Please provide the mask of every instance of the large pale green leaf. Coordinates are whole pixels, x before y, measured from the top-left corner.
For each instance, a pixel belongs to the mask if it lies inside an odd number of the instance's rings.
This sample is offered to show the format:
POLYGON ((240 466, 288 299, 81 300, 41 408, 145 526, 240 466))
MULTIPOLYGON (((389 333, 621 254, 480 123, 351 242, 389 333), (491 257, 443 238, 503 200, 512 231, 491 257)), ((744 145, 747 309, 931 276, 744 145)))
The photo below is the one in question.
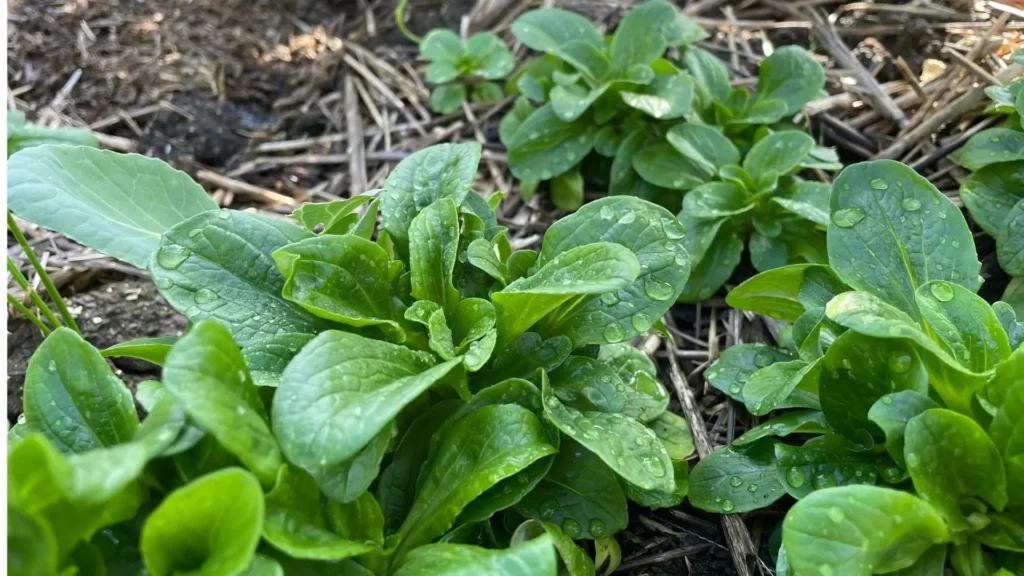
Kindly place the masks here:
POLYGON ((851 444, 839 435, 826 435, 813 438, 800 447, 781 443, 775 445, 776 464, 779 482, 792 497, 801 499, 816 491, 834 487, 858 484, 876 484, 881 476, 894 484, 906 477, 895 467, 887 454, 853 450, 851 444))
POLYGON ((24 219, 59 232, 87 246, 141 268, 146 268, 164 232, 193 216, 218 208, 202 188, 182 172, 175 170, 162 161, 135 154, 121 154, 110 151, 78 146, 61 145, 29 148, 9 158, 7 188, 8 208, 24 219))
POLYGON ((760 100, 775 99, 786 103, 786 115, 790 116, 799 111, 802 106, 819 95, 824 87, 824 72, 820 64, 816 62, 804 48, 796 45, 788 45, 776 49, 769 57, 762 61, 759 70, 759 78, 755 97, 760 100))
POLYGON ((825 571, 834 576, 869 576, 874 573, 883 573, 910 567, 929 547, 947 542, 949 533, 942 519, 927 502, 909 493, 873 486, 848 486, 818 491, 800 501, 789 511, 783 524, 783 542, 789 562, 796 574, 821 574, 825 571))
POLYGON ((586 301, 564 316, 562 333, 571 338, 574 345, 615 343, 644 333, 664 314, 679 295, 690 271, 690 260, 682 243, 685 233, 681 224, 666 210, 649 202, 632 197, 608 197, 587 204, 574 214, 553 224, 546 233, 538 264, 542 266, 575 247, 597 242, 613 242, 632 250, 640 265, 640 273, 631 284, 612 293, 586 301))
POLYGON ((451 198, 458 207, 469 193, 481 155, 481 146, 475 142, 456 144, 442 144, 429 147, 414 153, 400 162, 386 179, 380 196, 381 226, 396 242, 400 247, 406 245, 408 238, 408 230, 415 216, 422 210, 440 198, 451 198))
POLYGON ((966 497, 976 496, 986 501, 999 511, 1007 504, 1007 485, 1005 469, 998 448, 982 427, 971 418, 946 409, 930 409, 914 417, 908 422, 905 432, 904 456, 915 490, 937 508, 954 531, 968 529, 969 525, 960 507, 961 500, 966 497))
POLYGON ((147 518, 142 529, 140 548, 147 570, 155 576, 168 576, 185 572, 198 576, 217 576, 240 573, 248 567, 258 545, 264 520, 264 499, 260 484, 250 473, 237 468, 229 468, 203 477, 169 494, 147 518))
POLYGON ((556 576, 558 559, 550 536, 544 535, 517 546, 505 549, 491 550, 470 545, 439 543, 423 546, 411 552, 400 565, 394 576, 556 576))
POLYGON ((569 249, 545 262, 537 272, 530 276, 514 281, 499 292, 492 294, 492 300, 498 312, 497 326, 500 335, 503 340, 519 335, 552 312, 559 317, 548 320, 558 326, 565 324, 565 314, 573 313, 573 306, 578 305, 586 296, 612 293, 628 286, 636 279, 641 270, 637 257, 627 247, 609 242, 595 242, 569 249), (557 313, 564 304, 568 309, 561 314, 557 313))
POLYGON ((452 278, 459 242, 459 222, 456 204, 449 198, 442 198, 422 210, 413 220, 409 228, 411 285, 413 297, 418 300, 435 302, 447 310, 452 310, 457 301, 458 295, 452 283, 452 278))
POLYGON ((404 347, 343 332, 329 331, 319 335, 299 352, 284 371, 274 401, 272 413, 274 431, 281 440, 281 447, 288 460, 304 468, 340 463, 355 455, 395 417, 401 409, 454 368, 460 362, 450 361, 431 368, 433 361, 428 353, 415 352, 404 347))
POLYGON ((266 496, 263 536, 269 543, 293 557, 323 560, 338 560, 372 551, 383 542, 382 527, 383 522, 378 507, 374 515, 373 510, 376 505, 371 495, 365 492, 363 505, 330 503, 326 509, 315 480, 307 473, 297 468, 284 466, 278 475, 277 483, 266 496), (355 512, 364 512, 356 534, 342 534, 332 526, 335 516, 340 520, 348 519, 355 512))
POLYGON ((224 327, 212 321, 205 321, 198 324, 179 340, 168 355, 163 374, 165 387, 185 408, 189 415, 199 426, 215 436, 222 445, 244 463, 268 486, 273 484, 279 467, 283 463, 282 456, 270 428, 266 410, 246 367, 243 356, 224 327))
POLYGON ((158 289, 170 305, 194 323, 207 319, 215 319, 226 326, 240 345, 282 332, 314 333, 329 326, 327 322, 284 300, 280 295, 286 281, 275 266, 272 253, 286 245, 312 237, 310 233, 284 220, 263 215, 228 210, 198 214, 165 232, 150 264, 150 273, 158 289))
POLYGON ((648 423, 657 418, 667 410, 669 399, 668 391, 657 379, 657 370, 650 358, 640 350, 627 343, 602 345, 597 360, 616 372, 624 387, 625 403, 623 413, 648 423))
POLYGON ((670 459, 665 449, 654 432, 632 417, 597 411, 581 411, 565 404, 555 395, 544 373, 542 391, 545 417, 567 436, 578 442, 585 448, 596 454, 614 471, 632 484, 644 489, 670 492, 675 488, 670 459))
POLYGON ((688 498, 693 505, 703 510, 716 513, 740 513, 766 507, 786 494, 778 478, 774 455, 773 440, 763 439, 740 447, 724 447, 711 453, 698 462, 690 474, 688 498))
POLYGON ((89 129, 66 127, 50 128, 26 121, 25 114, 16 110, 7 110, 7 158, 16 152, 27 148, 51 144, 64 144, 97 148, 99 144, 96 138, 89 129))
POLYGON ((973 238, 960 210, 928 181, 903 164, 889 160, 878 160, 849 166, 835 179, 831 201, 831 221, 828 228, 829 261, 840 278, 853 288, 870 292, 916 319, 920 316, 913 295, 920 286, 932 280, 946 280, 975 292, 980 285, 978 274, 980 267, 973 245, 973 238))
POLYGON ((916 301, 924 321, 947 352, 969 370, 976 373, 986 372, 1010 356, 1011 350, 1006 332, 992 308, 984 299, 962 286, 944 281, 932 281, 920 287, 916 293, 916 301))
POLYGON ((354 235, 323 235, 286 245, 271 254, 285 282, 280 295, 287 300, 322 318, 356 327, 384 324, 392 330, 398 330, 389 276, 389 259, 386 251, 374 242, 354 235))
POLYGON ((59 450, 67 453, 82 452, 106 446, 112 446, 130 441, 139 425, 130 391, 114 374, 99 352, 74 331, 61 327, 52 332, 32 355, 26 372, 23 397, 26 430, 42 432, 59 450))
POLYGON ((564 439, 549 472, 533 490, 515 506, 515 510, 524 516, 559 526, 564 534, 574 539, 596 539, 611 535, 625 528, 628 522, 627 503, 615 473, 594 453, 572 440, 564 439))
POLYGON ((521 471, 537 460, 555 452, 555 448, 550 445, 540 420, 530 411, 518 405, 488 405, 471 412, 445 431, 431 457, 425 464, 417 484, 417 495, 410 511, 398 533, 401 539, 392 560, 398 564, 409 551, 436 538, 448 530, 461 510, 474 499, 499 481, 521 471))
POLYGON ((533 112, 519 127, 508 146, 508 160, 510 169, 516 177, 525 180, 547 180, 558 174, 563 173, 579 163, 592 149, 598 130, 596 125, 588 119, 582 118, 572 122, 566 122, 559 119, 551 104, 546 104, 533 112))

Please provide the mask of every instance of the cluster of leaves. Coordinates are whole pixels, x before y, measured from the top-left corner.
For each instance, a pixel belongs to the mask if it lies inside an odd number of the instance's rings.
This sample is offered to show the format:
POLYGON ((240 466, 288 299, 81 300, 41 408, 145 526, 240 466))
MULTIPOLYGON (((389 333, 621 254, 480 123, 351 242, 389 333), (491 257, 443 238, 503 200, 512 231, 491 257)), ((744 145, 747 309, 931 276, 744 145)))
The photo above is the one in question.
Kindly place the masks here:
POLYGON ((464 42, 453 31, 446 29, 435 29, 428 33, 420 44, 420 54, 431 62, 426 73, 426 81, 436 85, 431 91, 428 104, 433 111, 444 114, 457 110, 468 96, 474 101, 498 101, 504 96, 504 89, 494 81, 504 78, 514 69, 514 59, 502 40, 494 34, 486 32, 475 33, 464 42))
MULTIPOLYGON (((985 112, 1007 115, 1000 127, 983 130, 970 138, 952 157, 956 162, 973 172, 961 185, 960 196, 975 222, 996 240, 996 253, 1000 266, 1014 278, 1007 294, 1024 290, 1024 247, 1024 76, 1001 86, 991 86, 985 89, 992 102, 985 112)), ((1011 54, 1011 61, 1024 65, 1024 49, 1011 54)))
POLYGON ((728 304, 793 323, 780 333, 783 350, 756 343, 729 347, 705 374, 709 383, 757 415, 788 408, 701 461, 691 473, 689 498, 697 507, 716 512, 745 512, 766 506, 788 494, 798 500, 782 522, 778 574, 857 574, 890 573, 941 574, 947 555, 958 574, 1020 573, 1024 559, 1024 329, 1013 307, 1001 301, 991 305, 975 294, 982 282, 972 236, 962 213, 929 182, 901 163, 884 160, 851 165, 838 176, 832 189, 827 237, 829 265, 809 264, 785 266, 755 276, 728 293, 728 304))
POLYGON ((749 237, 753 263, 760 271, 793 262, 823 262, 828 186, 800 180, 795 174, 804 168, 841 169, 835 151, 820 146, 790 119, 809 101, 822 93, 825 73, 802 47, 782 46, 761 63, 756 90, 731 86, 727 67, 718 57, 689 43, 706 37, 703 31, 664 0, 652 0, 629 10, 608 42, 585 18, 564 10, 548 9, 527 12, 514 22, 511 30, 524 45, 546 54, 524 65, 510 81, 510 89, 521 95, 500 124, 500 138, 507 147, 510 168, 521 181, 521 192, 530 196, 540 181, 550 180, 550 195, 557 206, 573 211, 583 203, 584 180, 606 188, 611 195, 631 195, 649 199, 679 213, 690 235, 686 246, 696 264, 683 300, 698 301, 716 291, 731 274, 749 237), (675 48, 676 58, 665 54, 675 48))
POLYGON ((84 128, 47 128, 27 121, 24 114, 15 110, 7 110, 7 154, 8 158, 17 151, 27 148, 44 144, 60 144, 60 143, 98 147, 98 143, 92 132, 84 128))
POLYGON ((668 210, 636 198, 606 198, 549 227, 540 251, 512 249, 493 212, 495 201, 471 190, 481 152, 477 144, 443 145, 416 152, 397 166, 377 194, 300 208, 292 221, 218 208, 195 182, 155 159, 71 146, 40 146, 12 156, 9 171, 9 206, 21 216, 129 263, 147 267, 162 296, 191 322, 181 339, 130 341, 99 352, 69 328, 56 329, 32 356, 26 376, 23 419, 9 432, 9 549, 16 574, 53 574, 76 568, 200 574, 491 574, 594 575, 595 563, 574 540, 592 540, 597 563, 618 564, 614 534, 628 523, 627 498, 647 506, 677 505, 687 493, 687 458, 694 448, 684 419, 667 411, 668 397, 649 358, 625 341, 647 332, 676 300, 690 270, 681 226, 668 210), (141 383, 135 395, 111 372, 104 356, 132 356, 162 365, 162 380, 141 383), (135 403, 148 413, 140 422, 135 403))

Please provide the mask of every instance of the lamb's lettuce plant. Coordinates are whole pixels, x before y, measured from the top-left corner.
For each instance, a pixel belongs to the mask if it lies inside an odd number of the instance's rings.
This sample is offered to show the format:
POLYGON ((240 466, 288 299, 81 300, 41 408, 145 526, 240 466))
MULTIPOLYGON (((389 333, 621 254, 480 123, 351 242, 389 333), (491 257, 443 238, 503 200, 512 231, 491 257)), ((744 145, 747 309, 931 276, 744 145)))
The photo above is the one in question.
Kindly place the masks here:
POLYGON ((15 110, 8 110, 6 119, 7 131, 7 157, 22 149, 45 144, 58 144, 62 143, 98 147, 98 141, 90 130, 83 128, 72 128, 68 127, 54 128, 47 128, 28 121, 23 113, 15 110))
POLYGON ((502 79, 512 71, 515 65, 513 57, 503 41, 493 33, 485 32, 475 33, 463 41, 453 31, 446 29, 436 29, 429 32, 420 43, 420 54, 431 62, 426 73, 426 81, 435 85, 431 92, 428 103, 433 111, 443 114, 455 111, 468 96, 474 101, 496 101, 504 97, 504 89, 494 81, 502 79))
POLYGON ((989 86, 985 93, 993 100, 985 112, 1006 115, 999 127, 983 130, 970 138, 952 157, 958 163, 972 172, 960 187, 960 196, 975 222, 996 241, 996 253, 999 264, 1010 275, 1016 277, 1024 276, 1024 123, 1024 76, 1001 86, 989 86))
POLYGON ((160 161, 81 147, 42 146, 20 152, 10 159, 8 198, 14 212, 114 257, 148 267, 160 294, 190 321, 190 329, 176 341, 131 341, 100 352, 70 329, 56 328, 32 356, 26 377, 23 420, 9 431, 9 548, 18 574, 118 568, 152 575, 333 572, 379 574, 515 573, 593 575, 596 564, 583 549, 591 539, 600 563, 615 555, 613 535, 628 524, 627 498, 647 506, 677 505, 687 493, 687 458, 693 450, 685 420, 667 411, 668 397, 651 360, 627 341, 648 331, 676 300, 690 271, 682 227, 668 210, 637 198, 606 198, 549 227, 540 250, 512 250, 494 212, 495 195, 487 199, 471 190, 481 152, 479 144, 444 144, 417 152, 396 166, 379 192, 348 200, 302 206, 293 221, 242 211, 218 209, 197 184, 160 161), (103 358, 131 355, 162 365, 162 380, 140 383, 133 395, 103 358))
POLYGON ((697 507, 716 512, 744 512, 766 506, 788 494, 797 500, 782 524, 778 573, 811 574, 941 573, 947 557, 958 574, 993 574, 998 567, 1019 574, 1024 530, 1024 446, 1019 441, 1024 431, 1024 326, 1007 303, 988 304, 975 293, 982 283, 972 235, 961 212, 927 180, 900 163, 884 160, 848 166, 835 181, 830 199, 827 239, 829 263, 783 266, 753 277, 728 293, 728 304, 791 323, 780 335, 785 347, 776 349, 763 344, 741 344, 727 349, 705 374, 709 383, 759 416, 787 408, 701 461, 691 473, 689 498, 697 507))

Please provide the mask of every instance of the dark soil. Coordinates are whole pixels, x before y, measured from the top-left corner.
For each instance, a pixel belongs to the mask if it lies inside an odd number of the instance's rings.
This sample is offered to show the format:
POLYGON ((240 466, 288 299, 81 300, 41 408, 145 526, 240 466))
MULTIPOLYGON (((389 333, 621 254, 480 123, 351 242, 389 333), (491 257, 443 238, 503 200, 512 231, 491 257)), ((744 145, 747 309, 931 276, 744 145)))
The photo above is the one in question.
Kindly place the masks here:
MULTIPOLYGON (((65 299, 86 340, 100 349, 134 338, 176 335, 181 335, 187 321, 167 305, 150 281, 129 280, 98 286, 87 292, 65 299)), ((29 359, 42 341, 42 335, 31 323, 13 314, 9 319, 7 338, 8 348, 7 418, 12 424, 22 412, 22 398, 25 375, 29 359)), ((159 367, 140 360, 125 358, 112 359, 115 371, 134 392, 135 384, 143 380, 159 378, 159 367)))

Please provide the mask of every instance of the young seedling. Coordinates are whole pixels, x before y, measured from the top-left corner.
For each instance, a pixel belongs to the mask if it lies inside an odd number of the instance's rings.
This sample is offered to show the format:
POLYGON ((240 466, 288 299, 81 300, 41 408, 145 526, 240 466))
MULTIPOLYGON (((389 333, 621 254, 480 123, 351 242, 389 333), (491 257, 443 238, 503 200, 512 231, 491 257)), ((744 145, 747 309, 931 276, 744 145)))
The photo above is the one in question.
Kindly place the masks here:
POLYGON ((425 36, 420 45, 420 54, 431 62, 426 73, 426 80, 436 86, 431 90, 429 105, 432 110, 441 114, 447 114, 459 108, 467 96, 474 101, 484 102, 500 100, 504 95, 502 87, 494 81, 503 78, 514 69, 514 59, 502 40, 494 34, 486 32, 475 33, 463 42, 453 31, 445 29, 434 29, 425 36))

